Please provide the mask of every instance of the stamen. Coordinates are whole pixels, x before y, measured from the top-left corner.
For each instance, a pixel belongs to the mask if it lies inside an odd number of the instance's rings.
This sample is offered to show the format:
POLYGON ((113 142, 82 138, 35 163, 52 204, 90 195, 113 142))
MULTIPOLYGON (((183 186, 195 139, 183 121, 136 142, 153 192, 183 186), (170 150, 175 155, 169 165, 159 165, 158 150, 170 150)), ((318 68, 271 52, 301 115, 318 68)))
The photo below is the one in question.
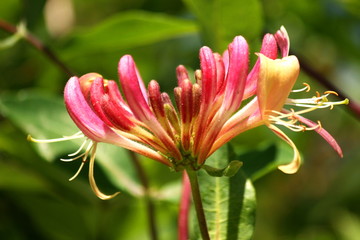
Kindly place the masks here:
POLYGON ((81 171, 85 163, 85 161, 82 161, 80 166, 75 174, 70 178, 69 177, 69 181, 71 181, 75 179, 79 174, 81 171))
POLYGON ((78 159, 85 155, 85 153, 83 153, 73 158, 67 159, 65 159, 61 158, 60 160, 64 162, 70 162, 78 159))
POLYGON ((85 135, 81 133, 83 132, 79 132, 71 136, 63 136, 62 138, 48 139, 36 139, 34 138, 30 135, 27 136, 27 140, 32 142, 41 143, 52 143, 65 141, 70 140, 82 138, 86 137, 85 136, 85 135))
POLYGON ((97 143, 94 143, 93 146, 91 153, 91 156, 89 166, 89 179, 90 185, 95 194, 101 199, 103 200, 107 200, 112 198, 119 194, 119 192, 117 192, 111 195, 107 195, 101 192, 97 186, 94 177, 94 162, 96 154, 97 143))
POLYGON ((311 131, 317 129, 321 129, 322 127, 320 121, 318 121, 318 125, 316 125, 312 127, 308 127, 302 124, 295 124, 299 121, 297 117, 295 112, 292 112, 288 114, 281 113, 279 114, 281 115, 277 116, 270 115, 269 118, 270 121, 277 125, 281 125, 293 131, 298 132, 311 131), (292 120, 288 121, 282 120, 281 119, 285 117, 292 120))
POLYGON ((348 99, 341 101, 334 102, 330 102, 327 97, 331 94, 338 96, 337 92, 331 91, 325 91, 323 96, 317 91, 316 91, 316 96, 312 97, 313 98, 297 99, 287 99, 286 104, 290 105, 294 105, 299 107, 303 107, 310 108, 313 110, 312 108, 325 108, 329 107, 331 111, 332 108, 333 110, 334 105, 347 104, 348 104, 348 99))
POLYGON ((309 92, 311 88, 309 84, 305 83, 302 84, 306 86, 305 87, 300 89, 293 90, 290 92, 303 92, 304 91, 309 92))
POLYGON ((86 144, 88 140, 89 139, 86 139, 79 148, 76 152, 69 154, 68 155, 69 157, 77 155, 79 152, 80 154, 80 152, 86 144))
POLYGON ((333 94, 337 96, 339 96, 339 94, 337 92, 333 91, 325 91, 324 94, 329 95, 329 94, 333 94))
POLYGON ((82 162, 78 170, 69 180, 70 181, 71 181, 77 177, 81 171, 87 159, 90 152, 91 149, 92 151, 93 146, 97 144, 91 141, 88 145, 88 146, 85 152, 82 157, 82 162))

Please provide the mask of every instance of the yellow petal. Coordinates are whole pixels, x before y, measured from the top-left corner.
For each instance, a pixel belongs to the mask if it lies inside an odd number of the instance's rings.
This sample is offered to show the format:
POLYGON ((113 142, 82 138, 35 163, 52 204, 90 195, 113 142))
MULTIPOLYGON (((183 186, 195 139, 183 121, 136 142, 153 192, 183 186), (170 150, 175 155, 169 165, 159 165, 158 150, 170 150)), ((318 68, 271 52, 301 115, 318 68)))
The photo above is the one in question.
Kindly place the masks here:
POLYGON ((277 168, 287 174, 291 174, 296 173, 299 168, 301 164, 301 159, 300 155, 296 146, 290 138, 286 135, 280 129, 273 125, 269 125, 268 127, 277 135, 293 148, 293 150, 294 154, 293 159, 289 164, 277 166, 279 167, 277 168))
POLYGON ((298 60, 295 56, 288 56, 281 59, 273 60, 259 53, 260 61, 260 65, 257 95, 258 96, 261 113, 264 118, 271 111, 280 111, 292 89, 295 82, 299 74, 300 68, 298 60))

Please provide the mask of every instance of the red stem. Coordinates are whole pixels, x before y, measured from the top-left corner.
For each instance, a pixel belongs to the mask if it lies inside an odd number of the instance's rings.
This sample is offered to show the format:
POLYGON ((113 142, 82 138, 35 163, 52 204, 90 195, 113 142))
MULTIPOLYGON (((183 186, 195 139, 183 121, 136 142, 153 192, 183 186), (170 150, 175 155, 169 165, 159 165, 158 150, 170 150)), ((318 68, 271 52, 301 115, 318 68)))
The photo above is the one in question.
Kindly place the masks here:
POLYGON ((183 178, 182 183, 183 185, 181 198, 180 205, 178 220, 178 240, 185 240, 189 239, 188 236, 188 228, 189 214, 191 198, 191 188, 189 179, 187 174, 184 170, 183 173, 183 178))

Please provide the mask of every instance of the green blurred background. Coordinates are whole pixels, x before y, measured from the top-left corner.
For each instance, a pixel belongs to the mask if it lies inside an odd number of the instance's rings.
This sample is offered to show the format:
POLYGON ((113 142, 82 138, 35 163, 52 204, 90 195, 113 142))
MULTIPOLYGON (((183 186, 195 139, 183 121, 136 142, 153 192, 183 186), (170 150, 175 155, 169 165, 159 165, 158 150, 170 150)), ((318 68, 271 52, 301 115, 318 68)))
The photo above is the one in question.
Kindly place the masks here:
MULTIPOLYGON (((163 91, 171 92, 176 83, 175 69, 180 63, 194 70, 198 68, 198 51, 201 46, 208 45, 221 53, 236 34, 245 36, 250 45, 252 61, 259 48, 263 34, 267 32, 273 33, 283 24, 290 35, 291 50, 307 65, 327 79, 356 103, 360 103, 360 0, 196 0, 173 1, 159 0, 30 0, 2 0, 0 4, 0 18, 14 25, 24 22, 28 30, 44 43, 77 75, 96 71, 109 79, 117 79, 117 62, 123 54, 132 54, 145 82, 155 79, 159 81, 163 91)), ((67 116, 61 97, 64 86, 69 76, 40 52, 26 42, 0 29, 0 235, 0 239, 148 239, 145 207, 137 175, 126 151, 108 146, 100 146, 95 176, 99 185, 108 194, 120 189, 123 193, 111 201, 100 201, 90 190, 85 169, 73 182, 66 181, 77 171, 78 163, 63 163, 58 159, 76 150, 76 144, 32 144, 25 139, 28 133, 38 138, 52 138, 75 133, 76 129, 67 116)), ((254 240, 300 239, 312 240, 356 240, 360 238, 360 133, 359 114, 354 113, 344 105, 331 110, 322 110, 308 114, 311 119, 322 121, 323 126, 336 138, 343 149, 344 158, 340 159, 321 137, 314 132, 288 133, 303 154, 304 164, 296 175, 286 175, 275 169, 255 181, 258 202, 257 219, 254 240)), ((147 159, 141 159, 156 199, 156 216, 160 239, 175 239, 180 174, 171 172, 167 168, 147 159)), ((270 145, 278 146, 278 140, 267 128, 259 128, 241 135, 232 142, 239 152, 259 151, 270 145)), ((312 87, 312 92, 329 90, 303 71, 297 83, 308 82, 312 87)))

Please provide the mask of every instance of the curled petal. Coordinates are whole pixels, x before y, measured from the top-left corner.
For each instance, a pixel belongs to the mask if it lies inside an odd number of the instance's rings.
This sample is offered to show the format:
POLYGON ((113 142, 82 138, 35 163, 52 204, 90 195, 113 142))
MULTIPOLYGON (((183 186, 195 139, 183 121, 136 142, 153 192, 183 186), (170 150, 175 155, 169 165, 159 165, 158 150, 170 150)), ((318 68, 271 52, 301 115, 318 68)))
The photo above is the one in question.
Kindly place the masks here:
POLYGON ((282 54, 282 57, 285 57, 289 55, 290 46, 290 42, 289 37, 286 30, 284 26, 281 26, 280 30, 277 31, 275 35, 275 37, 276 39, 282 54))
POLYGON ((257 90, 257 94, 261 113, 264 117, 268 114, 271 114, 267 111, 280 111, 282 108, 296 81, 299 74, 300 68, 298 60, 295 56, 290 56, 280 59, 273 60, 259 53, 260 59, 260 67, 258 85, 257 90))
POLYGON ((277 135, 282 139, 289 145, 293 148, 293 150, 294 154, 293 159, 289 164, 283 165, 278 166, 278 169, 285 173, 290 174, 296 173, 299 168, 301 164, 301 159, 300 155, 296 146, 290 138, 286 135, 280 129, 273 125, 269 125, 268 127, 277 135))
POLYGON ((102 76, 100 74, 96 73, 89 73, 80 77, 79 79, 81 90, 83 94, 84 95, 86 100, 89 100, 89 96, 91 87, 94 80, 98 78, 102 78, 102 76))
POLYGON ((108 134, 112 134, 113 132, 94 112, 89 105, 84 96, 82 91, 81 91, 79 79, 75 77, 70 78, 65 87, 64 94, 65 104, 69 114, 75 123, 84 134, 91 139, 97 142, 101 142, 106 138, 108 134))

